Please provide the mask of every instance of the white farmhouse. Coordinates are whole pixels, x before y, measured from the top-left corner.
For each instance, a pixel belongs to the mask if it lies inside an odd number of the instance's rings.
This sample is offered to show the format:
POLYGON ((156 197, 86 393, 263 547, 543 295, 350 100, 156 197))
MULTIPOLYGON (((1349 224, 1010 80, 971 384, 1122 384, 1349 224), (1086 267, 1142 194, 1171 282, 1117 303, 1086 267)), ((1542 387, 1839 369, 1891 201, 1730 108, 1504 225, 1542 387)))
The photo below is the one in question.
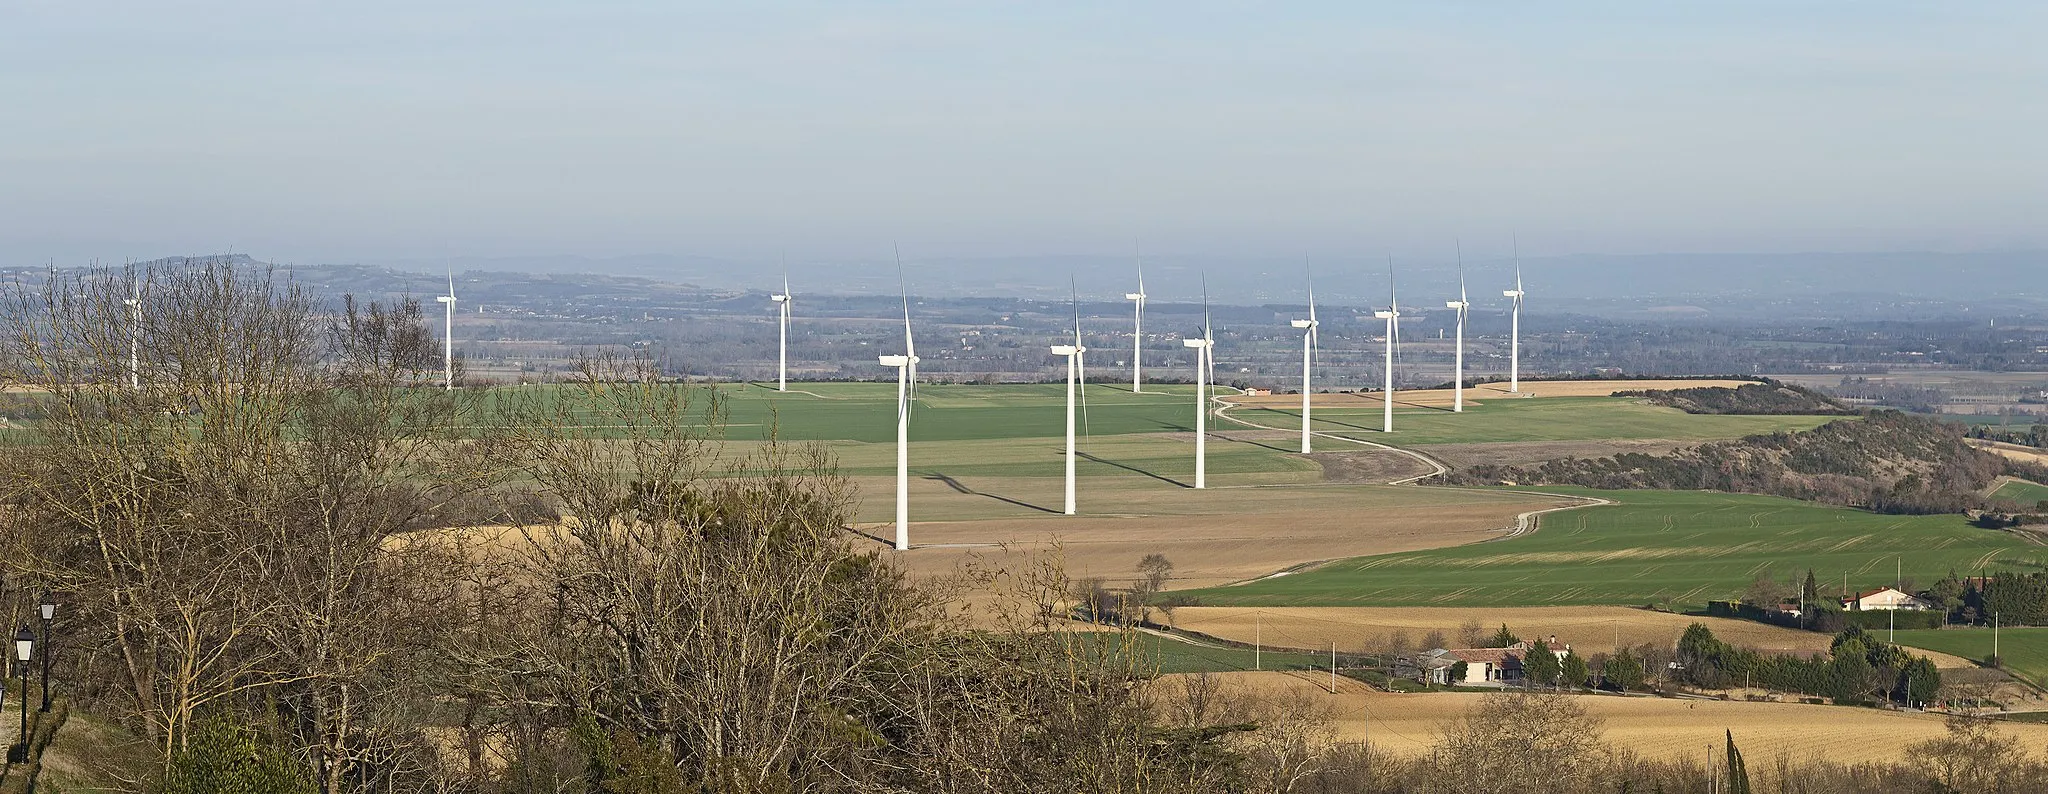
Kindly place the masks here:
POLYGON ((1891 587, 1883 587, 1859 593, 1853 598, 1843 599, 1842 603, 1845 610, 1892 610, 1921 611, 1935 608, 1933 603, 1927 600, 1891 587))

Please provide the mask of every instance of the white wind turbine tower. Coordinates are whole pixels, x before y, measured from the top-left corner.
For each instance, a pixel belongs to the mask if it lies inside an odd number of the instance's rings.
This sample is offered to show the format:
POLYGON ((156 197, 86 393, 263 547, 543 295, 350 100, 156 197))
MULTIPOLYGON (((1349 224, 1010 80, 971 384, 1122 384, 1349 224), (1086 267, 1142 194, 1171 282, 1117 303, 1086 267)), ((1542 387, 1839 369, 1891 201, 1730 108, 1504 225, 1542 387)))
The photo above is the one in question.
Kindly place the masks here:
POLYGON ((787 392, 787 339, 793 295, 790 290, 786 273, 784 273, 784 291, 780 294, 771 295, 771 300, 778 305, 779 317, 779 345, 778 392, 787 392))
POLYGON ((1398 341, 1398 322, 1399 316, 1397 291, 1394 290, 1393 269, 1390 262, 1389 273, 1391 302, 1389 311, 1376 311, 1374 317, 1386 321, 1386 337, 1383 397, 1384 405, 1383 432, 1392 433, 1393 409, 1395 396, 1394 379, 1394 359, 1396 354, 1398 341))
MULTIPOLYGON (((910 548, 908 526, 908 479, 907 452, 909 420, 914 397, 910 389, 915 382, 918 358, 915 354, 910 322, 906 289, 903 300, 906 355, 883 355, 878 357, 881 365, 896 368, 898 372, 897 411, 898 415, 897 438, 896 527, 895 549, 902 552, 910 548)), ((899 259, 899 282, 902 281, 899 259)))
POLYGON ((1204 333, 1201 339, 1183 339, 1184 347, 1197 349, 1197 415, 1195 427, 1196 440, 1195 489, 1206 488, 1206 419, 1209 385, 1213 378, 1213 349, 1214 343, 1209 314, 1205 277, 1203 287, 1204 317, 1204 333))
POLYGON ((129 369, 131 389, 139 389, 139 332, 141 317, 140 282, 138 282, 133 285, 132 297, 123 301, 130 309, 129 333, 130 339, 130 356, 129 369))
POLYGON ((452 276, 452 267, 448 273, 448 294, 435 299, 444 305, 445 324, 444 331, 444 390, 452 390, 452 320, 456 300, 452 276))
POLYGON ((1138 292, 1125 293, 1124 298, 1135 303, 1134 314, 1132 388, 1133 394, 1142 392, 1142 350, 1143 346, 1142 321, 1146 298, 1142 278, 1142 260, 1140 260, 1138 276, 1138 292))
POLYGON ((1456 339, 1454 377, 1454 412, 1463 412, 1463 361, 1464 357, 1463 338, 1467 316, 1470 305, 1466 292, 1465 280, 1463 275, 1461 250, 1460 250, 1459 267, 1460 296, 1458 300, 1446 302, 1446 307, 1456 311, 1456 339))
POLYGON ((1511 328, 1511 393, 1519 393, 1519 313, 1525 293, 1523 287, 1519 267, 1517 267, 1515 289, 1502 292, 1504 297, 1510 297, 1513 302, 1511 328))
POLYGON ((1064 515, 1076 514, 1076 385, 1085 390, 1085 379, 1083 357, 1086 349, 1081 342, 1077 295, 1074 299, 1075 317, 1074 343, 1070 345, 1055 345, 1051 347, 1052 354, 1066 357, 1067 365, 1065 433, 1066 437, 1064 497, 1064 515))
POLYGON ((1301 454, 1311 454, 1312 366, 1313 356, 1319 342, 1318 322, 1316 318, 1312 282, 1310 278, 1308 293, 1308 319, 1291 321, 1292 327, 1304 330, 1304 340, 1302 365, 1301 454))

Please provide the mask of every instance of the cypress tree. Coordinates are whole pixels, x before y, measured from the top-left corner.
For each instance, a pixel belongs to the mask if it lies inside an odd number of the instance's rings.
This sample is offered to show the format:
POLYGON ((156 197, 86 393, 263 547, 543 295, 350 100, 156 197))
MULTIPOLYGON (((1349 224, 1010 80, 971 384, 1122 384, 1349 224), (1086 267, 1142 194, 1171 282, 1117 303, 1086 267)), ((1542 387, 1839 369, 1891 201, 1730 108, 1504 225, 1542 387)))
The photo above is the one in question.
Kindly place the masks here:
POLYGON ((1726 785, 1723 790, 1728 794, 1753 794, 1751 785, 1743 758, 1732 739, 1732 730, 1727 731, 1726 757, 1726 785))

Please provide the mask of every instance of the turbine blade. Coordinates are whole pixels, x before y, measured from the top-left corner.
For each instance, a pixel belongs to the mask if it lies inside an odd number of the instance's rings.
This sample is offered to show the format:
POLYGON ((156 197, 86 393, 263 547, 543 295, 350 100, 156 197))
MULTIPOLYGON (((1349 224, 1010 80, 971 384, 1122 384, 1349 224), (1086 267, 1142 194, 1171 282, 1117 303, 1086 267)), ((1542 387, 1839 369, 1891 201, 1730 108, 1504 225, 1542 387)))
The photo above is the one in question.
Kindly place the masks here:
POLYGON ((452 274, 452 264, 448 270, 448 295, 451 299, 455 298, 455 292, 452 274))

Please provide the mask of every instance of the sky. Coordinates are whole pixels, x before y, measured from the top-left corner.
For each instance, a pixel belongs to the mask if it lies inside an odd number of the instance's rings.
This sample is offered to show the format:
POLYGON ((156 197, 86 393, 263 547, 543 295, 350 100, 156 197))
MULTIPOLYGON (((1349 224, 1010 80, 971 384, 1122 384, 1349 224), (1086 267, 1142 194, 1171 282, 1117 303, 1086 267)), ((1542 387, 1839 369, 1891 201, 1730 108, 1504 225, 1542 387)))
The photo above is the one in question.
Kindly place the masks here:
POLYGON ((678 255, 746 260, 880 258, 897 242, 909 257, 1099 255, 1130 251, 1209 256, 1443 255, 1456 244, 1474 256, 1756 251, 1990 251, 2047 249, 2048 163, 2037 147, 2048 121, 2048 3, 1837 2, 1591 3, 779 3, 209 0, 0 0, 0 264, 66 264, 228 251, 301 264, 464 257, 678 255))

